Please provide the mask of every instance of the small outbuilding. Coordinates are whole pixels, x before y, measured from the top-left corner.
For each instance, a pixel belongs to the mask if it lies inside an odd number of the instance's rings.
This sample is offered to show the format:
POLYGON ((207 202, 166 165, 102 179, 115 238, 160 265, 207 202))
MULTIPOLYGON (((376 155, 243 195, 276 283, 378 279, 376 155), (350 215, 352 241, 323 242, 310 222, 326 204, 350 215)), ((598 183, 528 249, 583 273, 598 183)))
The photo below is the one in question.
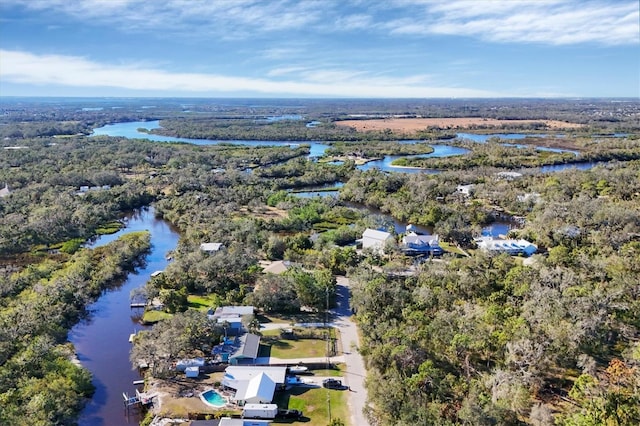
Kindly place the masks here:
POLYGON ((200 245, 200 250, 204 252, 210 253, 214 253, 222 250, 226 247, 221 243, 203 243, 201 244, 200 245))
POLYGON ((187 367, 185 370, 185 374, 187 378, 195 378, 199 377, 200 373, 200 368, 196 366, 191 366, 193 367, 187 367))

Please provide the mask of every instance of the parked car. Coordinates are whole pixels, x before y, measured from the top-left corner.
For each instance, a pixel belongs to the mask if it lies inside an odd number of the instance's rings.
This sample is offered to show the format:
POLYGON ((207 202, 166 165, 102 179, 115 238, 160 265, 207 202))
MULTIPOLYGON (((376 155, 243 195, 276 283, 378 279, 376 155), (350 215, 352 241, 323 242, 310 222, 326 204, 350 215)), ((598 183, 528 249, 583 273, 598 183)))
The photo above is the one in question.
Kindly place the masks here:
POLYGON ((302 411, 293 409, 280 409, 278 412, 278 417, 288 419, 297 419, 301 418, 303 414, 302 411))
POLYGON ((331 389, 341 389, 343 386, 341 380, 340 380, 329 378, 322 380, 322 383, 323 387, 331 389))

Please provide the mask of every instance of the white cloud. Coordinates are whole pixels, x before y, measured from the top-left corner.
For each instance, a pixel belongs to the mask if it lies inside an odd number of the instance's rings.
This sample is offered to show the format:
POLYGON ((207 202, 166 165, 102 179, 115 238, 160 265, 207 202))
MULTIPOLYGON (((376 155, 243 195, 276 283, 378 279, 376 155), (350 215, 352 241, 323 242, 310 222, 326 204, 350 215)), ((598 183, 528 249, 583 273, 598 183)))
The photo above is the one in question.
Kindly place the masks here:
POLYGON ((639 44, 639 13, 638 0, 390 0, 379 2, 304 0, 166 0, 160 1, 136 0, 3 0, 4 5, 18 5, 34 10, 59 12, 85 22, 106 24, 124 31, 159 31, 163 34, 187 36, 215 36, 226 39, 248 38, 267 33, 284 33, 300 30, 306 38, 330 32, 389 33, 398 36, 426 36, 436 34, 472 37, 499 43, 538 43, 556 45, 591 43, 610 45, 639 44))
MULTIPOLYGON (((306 71, 299 79, 281 80, 272 80, 265 78, 250 78, 198 73, 172 73, 157 69, 135 65, 114 65, 95 62, 79 57, 56 55, 35 55, 28 52, 0 50, 0 79, 5 83, 78 87, 94 90, 101 88, 115 88, 140 91, 153 91, 160 96, 169 92, 178 92, 186 96, 209 96, 213 94, 240 93, 276 96, 367 97, 489 97, 506 96, 498 93, 468 88, 427 86, 422 83, 429 77, 420 75, 403 78, 370 76, 365 73, 335 70, 306 71)), ((285 70, 280 75, 292 73, 285 70)))
POLYGON ((396 5, 407 8, 411 3, 416 10, 416 16, 398 19, 388 22, 386 26, 393 34, 416 35, 437 34, 474 37, 495 42, 522 43, 538 43, 556 45, 562 45, 584 43, 595 43, 607 45, 638 44, 640 36, 639 26, 640 12, 637 1, 626 0, 617 2, 603 1, 562 0, 492 1, 456 0, 431 0, 429 1, 403 1, 396 5))
POLYGON ((159 30, 163 32, 190 36, 215 34, 225 38, 243 38, 256 33, 275 31, 283 31, 302 28, 322 20, 323 3, 313 0, 298 1, 284 0, 267 1, 257 0, 167 0, 159 1, 135 0, 4 0, 5 5, 16 4, 34 10, 59 12, 81 20, 107 24, 128 32, 159 30))

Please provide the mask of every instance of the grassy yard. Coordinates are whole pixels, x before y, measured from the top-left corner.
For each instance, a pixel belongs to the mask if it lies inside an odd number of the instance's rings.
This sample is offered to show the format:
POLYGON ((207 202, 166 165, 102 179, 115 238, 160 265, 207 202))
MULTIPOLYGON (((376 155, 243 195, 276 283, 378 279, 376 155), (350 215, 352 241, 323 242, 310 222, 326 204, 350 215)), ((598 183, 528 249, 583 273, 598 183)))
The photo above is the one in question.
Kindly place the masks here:
POLYGON ((302 411, 304 416, 310 421, 304 423, 305 425, 314 426, 326 426, 329 422, 329 410, 327 396, 329 396, 331 418, 340 418, 346 425, 350 425, 350 418, 347 403, 348 391, 340 390, 329 390, 322 388, 310 388, 296 387, 291 390, 277 395, 274 402, 281 408, 297 409, 302 411))
POLYGON ((220 303, 218 295, 212 294, 210 295, 188 295, 187 299, 189 308, 194 309, 201 311, 206 311, 210 308, 219 306, 220 303))
POLYGON ((153 323, 169 318, 173 316, 173 314, 167 313, 163 311, 159 310, 148 310, 143 313, 142 321, 146 323, 153 323))
POLYGON ((267 341, 263 341, 261 344, 261 351, 260 356, 269 356, 284 359, 309 358, 314 357, 322 357, 326 356, 326 341, 313 339, 301 339, 297 340, 277 339, 279 340, 267 341))
POLYGON ((465 253, 456 246, 452 244, 442 241, 440 241, 440 245, 442 249, 446 252, 452 253, 457 255, 460 256, 465 256, 465 253))
POLYGON ((261 314, 257 315, 257 319, 262 323, 279 323, 283 324, 304 323, 323 323, 325 320, 325 314, 322 312, 302 312, 294 314, 261 314))
MULTIPOLYGON (((292 339, 280 338, 280 330, 266 330, 263 334, 259 356, 269 356, 284 359, 310 358, 325 357, 327 353, 327 343, 325 339, 319 337, 324 334, 324 330, 317 331, 319 338, 304 338, 292 339)), ((333 328, 329 328, 333 342, 339 342, 339 331, 333 328)), ((340 351, 339 347, 335 350, 340 351)))
MULTIPOLYGON (((216 295, 196 295, 190 294, 187 298, 189 309, 194 309, 200 311, 205 312, 210 308, 219 306, 219 297, 216 295)), ((171 317, 174 315, 160 310, 146 310, 142 318, 142 321, 148 323, 154 323, 171 317)))
POLYGON ((343 377, 344 375, 346 366, 342 363, 339 363, 334 365, 335 368, 331 369, 327 369, 313 370, 314 375, 319 376, 330 376, 343 377))

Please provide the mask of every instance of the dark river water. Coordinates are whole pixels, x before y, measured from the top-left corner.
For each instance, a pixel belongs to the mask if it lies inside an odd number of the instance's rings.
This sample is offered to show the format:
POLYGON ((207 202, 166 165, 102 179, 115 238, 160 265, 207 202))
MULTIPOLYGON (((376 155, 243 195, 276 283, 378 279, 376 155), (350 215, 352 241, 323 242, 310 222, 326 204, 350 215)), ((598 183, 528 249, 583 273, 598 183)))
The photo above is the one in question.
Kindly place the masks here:
POLYGON ((120 287, 104 292, 96 303, 90 306, 91 313, 89 318, 75 326, 69 334, 69 339, 74 345, 81 364, 93 374, 93 382, 96 387, 94 396, 84 409, 79 420, 79 425, 92 426, 104 426, 133 424, 137 425, 140 419, 132 410, 127 418, 123 405, 122 393, 135 394, 134 380, 141 379, 136 371, 132 370, 129 356, 131 345, 128 340, 130 334, 144 329, 138 322, 138 316, 142 314, 142 309, 130 309, 130 291, 143 285, 150 279, 150 274, 157 270, 162 270, 167 266, 166 253, 176 247, 179 235, 167 222, 155 218, 153 209, 147 208, 136 212, 127 217, 126 227, 115 234, 100 237, 92 246, 107 244, 125 233, 144 230, 150 231, 152 247, 150 253, 146 258, 146 264, 130 274, 120 287))

